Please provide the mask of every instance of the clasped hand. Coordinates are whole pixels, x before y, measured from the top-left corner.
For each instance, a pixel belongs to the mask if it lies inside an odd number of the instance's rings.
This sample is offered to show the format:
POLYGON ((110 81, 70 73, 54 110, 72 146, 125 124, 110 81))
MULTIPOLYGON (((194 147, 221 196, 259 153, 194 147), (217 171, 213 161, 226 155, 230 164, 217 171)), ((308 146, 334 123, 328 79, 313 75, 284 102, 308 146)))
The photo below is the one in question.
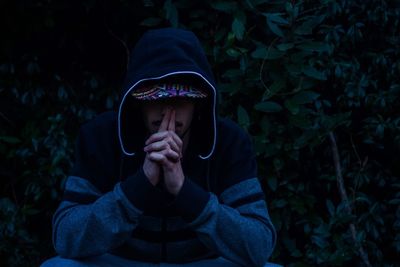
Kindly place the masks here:
POLYGON ((164 183, 167 191, 175 195, 179 193, 184 181, 184 175, 182 169, 181 163, 183 142, 175 132, 175 110, 168 109, 164 116, 158 131, 149 137, 145 143, 144 151, 147 153, 144 161, 143 168, 145 174, 149 180, 153 185, 157 185, 160 181, 160 171, 162 167, 164 178, 164 183))

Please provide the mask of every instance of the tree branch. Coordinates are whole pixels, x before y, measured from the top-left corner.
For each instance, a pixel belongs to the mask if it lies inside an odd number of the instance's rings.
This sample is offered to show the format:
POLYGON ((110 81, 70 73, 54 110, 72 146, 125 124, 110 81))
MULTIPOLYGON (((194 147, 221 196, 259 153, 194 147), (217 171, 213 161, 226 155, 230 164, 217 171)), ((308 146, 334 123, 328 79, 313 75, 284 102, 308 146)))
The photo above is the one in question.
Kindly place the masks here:
MULTIPOLYGON (((352 209, 347 196, 346 190, 344 184, 344 180, 342 175, 342 171, 338 149, 335 137, 333 133, 329 131, 329 136, 334 164, 340 197, 344 204, 346 213, 349 215, 352 215, 352 209)), ((365 251, 360 243, 357 238, 357 231, 354 223, 350 223, 349 227, 350 229, 352 238, 357 248, 359 255, 366 267, 372 267, 368 259, 368 255, 365 251)))
POLYGON ((7 115, 4 115, 1 111, 0 113, 0 117, 2 118, 8 123, 13 126, 14 126, 13 122, 9 119, 5 116, 7 115))

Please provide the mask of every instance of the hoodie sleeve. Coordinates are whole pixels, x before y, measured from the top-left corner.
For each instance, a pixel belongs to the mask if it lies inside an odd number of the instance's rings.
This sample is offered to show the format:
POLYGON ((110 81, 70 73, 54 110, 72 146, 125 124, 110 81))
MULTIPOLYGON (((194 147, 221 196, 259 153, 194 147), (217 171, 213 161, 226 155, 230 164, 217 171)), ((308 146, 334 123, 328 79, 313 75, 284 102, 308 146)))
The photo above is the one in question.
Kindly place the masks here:
POLYGON ((249 137, 237 127, 232 127, 224 138, 223 149, 219 152, 222 159, 218 179, 222 179, 222 192, 219 196, 205 191, 193 182, 187 179, 176 201, 179 209, 204 244, 219 255, 232 261, 242 266, 264 266, 271 254, 275 245, 276 233, 269 216, 263 192, 257 177, 255 157, 249 137))
POLYGON ((104 120, 98 120, 82 126, 78 137, 76 151, 76 161, 71 175, 67 178, 62 201, 55 213, 53 219, 53 242, 56 252, 61 256, 67 258, 79 258, 103 254, 119 246, 130 237, 137 224, 142 211, 144 201, 138 196, 128 196, 124 190, 124 186, 137 187, 143 196, 147 193, 151 196, 153 188, 145 177, 142 169, 122 182, 118 182, 107 190, 105 185, 111 182, 115 163, 113 159, 112 136, 110 132, 112 128, 104 124, 104 120))

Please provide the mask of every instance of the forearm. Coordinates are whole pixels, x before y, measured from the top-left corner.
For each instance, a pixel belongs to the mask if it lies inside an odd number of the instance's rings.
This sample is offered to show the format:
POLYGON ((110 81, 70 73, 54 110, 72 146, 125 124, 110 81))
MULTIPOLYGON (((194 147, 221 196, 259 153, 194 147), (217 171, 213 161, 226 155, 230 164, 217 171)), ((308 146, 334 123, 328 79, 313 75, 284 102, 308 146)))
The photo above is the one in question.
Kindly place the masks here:
POLYGON ((268 259, 272 253, 275 244, 275 231, 269 220, 262 218, 256 218, 251 215, 242 214, 238 211, 226 205, 220 204, 215 196, 212 196, 209 203, 199 218, 192 224, 202 242, 222 256, 230 260, 243 266, 264 266, 268 259))
POLYGON ((85 180, 78 178, 69 178, 69 185, 73 184, 76 201, 68 200, 63 201, 53 217, 53 242, 57 253, 66 258, 79 258, 102 254, 122 244, 128 238, 137 225, 138 219, 142 212, 134 207, 125 196, 118 183, 113 191, 102 195, 86 184, 85 180), (97 199, 90 203, 86 203, 82 196, 86 196, 87 199, 97 199))
MULTIPOLYGON (((266 205, 258 181, 254 178, 243 182, 233 187, 222 194, 219 201, 217 197, 212 193, 201 213, 190 223, 191 228, 197 232, 200 239, 206 246, 221 256, 243 266, 264 266, 272 252, 275 244, 276 234, 273 226, 269 218, 266 205)), ((183 212, 185 212, 185 206, 180 206, 183 212)))

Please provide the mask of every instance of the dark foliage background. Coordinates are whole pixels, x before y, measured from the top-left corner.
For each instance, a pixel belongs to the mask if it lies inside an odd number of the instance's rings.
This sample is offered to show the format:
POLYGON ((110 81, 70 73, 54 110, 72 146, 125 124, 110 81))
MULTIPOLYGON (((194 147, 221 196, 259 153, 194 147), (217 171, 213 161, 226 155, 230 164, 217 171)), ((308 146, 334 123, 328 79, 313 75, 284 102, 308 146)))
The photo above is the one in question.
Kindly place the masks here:
POLYGON ((128 51, 146 29, 167 26, 186 28, 194 31, 203 43, 219 84, 222 114, 233 118, 253 136, 259 162, 259 176, 267 196, 271 215, 280 237, 272 260, 288 266, 365 266, 400 266, 400 105, 400 2, 395 0, 329 0, 301 1, 235 0, 199 1, 175 0, 160 1, 96 0, 71 1, 63 0, 2 1, 0 3, 0 173, 0 266, 38 266, 45 258, 55 255, 51 243, 51 217, 60 199, 61 188, 71 166, 75 138, 80 124, 102 111, 116 108, 127 61, 128 51), (330 136, 336 140, 340 166, 334 164, 330 136), (337 184, 342 174, 344 191, 337 184))

